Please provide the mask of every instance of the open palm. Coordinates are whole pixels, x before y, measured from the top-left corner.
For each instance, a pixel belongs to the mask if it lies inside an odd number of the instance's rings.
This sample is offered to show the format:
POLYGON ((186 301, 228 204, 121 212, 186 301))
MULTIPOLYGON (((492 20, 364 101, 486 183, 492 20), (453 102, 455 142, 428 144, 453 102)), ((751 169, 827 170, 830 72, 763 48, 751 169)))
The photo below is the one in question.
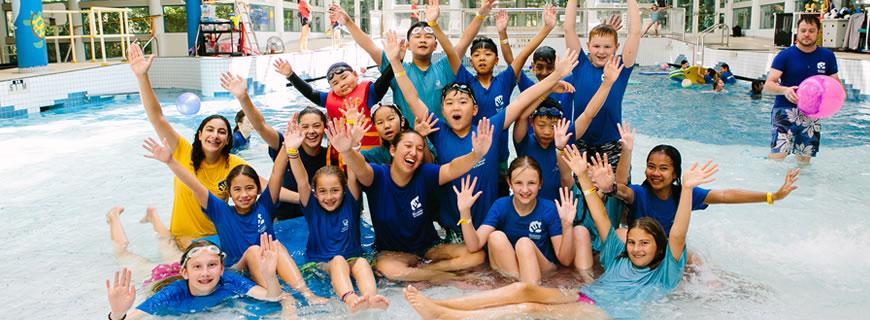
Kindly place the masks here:
POLYGON ((136 76, 140 76, 147 75, 153 60, 154 56, 152 55, 146 58, 143 52, 138 44, 134 43, 130 45, 127 57, 131 69, 136 76))

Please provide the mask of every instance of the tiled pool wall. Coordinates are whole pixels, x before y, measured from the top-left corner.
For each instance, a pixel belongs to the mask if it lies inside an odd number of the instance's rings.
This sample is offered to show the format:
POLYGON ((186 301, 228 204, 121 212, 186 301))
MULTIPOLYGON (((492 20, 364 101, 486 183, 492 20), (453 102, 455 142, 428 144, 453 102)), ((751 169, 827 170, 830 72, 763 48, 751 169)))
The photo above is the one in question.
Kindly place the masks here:
MULTIPOLYGON (((277 90, 286 90, 286 80, 272 70, 272 65, 279 57, 288 60, 299 75, 322 76, 333 62, 344 61, 357 68, 373 64, 370 57, 354 44, 339 49, 302 53, 245 57, 203 57, 199 58, 179 57, 155 58, 150 74, 154 88, 172 88, 189 90, 200 93, 203 97, 221 97, 230 95, 220 87, 220 73, 228 71, 247 78, 252 95, 277 90)), ((51 74, 23 77, 19 79, 0 81, 0 118, 20 118, 43 111, 73 111, 77 108, 98 106, 113 99, 138 99, 138 85, 127 63, 51 74)), ((706 48, 704 54, 704 65, 714 65, 720 62, 728 62, 734 74, 751 78, 763 78, 776 53, 765 52, 722 50, 706 48)), ((645 39, 642 43, 637 62, 641 65, 655 65, 665 62, 672 62, 680 55, 691 56, 692 45, 676 40, 664 38, 645 39)), ((840 78, 845 82, 850 99, 866 99, 870 93, 870 61, 838 58, 840 78)), ((560 52, 564 52, 564 39, 550 38, 543 42, 560 52)), ((515 41, 512 47, 518 53, 525 41, 515 41)))

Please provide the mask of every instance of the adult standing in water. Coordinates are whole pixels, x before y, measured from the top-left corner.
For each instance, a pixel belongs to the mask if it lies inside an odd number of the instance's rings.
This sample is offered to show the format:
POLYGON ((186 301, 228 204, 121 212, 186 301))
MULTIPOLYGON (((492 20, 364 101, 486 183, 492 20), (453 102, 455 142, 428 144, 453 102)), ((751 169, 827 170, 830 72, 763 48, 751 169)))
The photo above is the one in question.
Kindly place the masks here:
POLYGON ((816 17, 809 15, 803 15, 798 22, 798 31, 797 42, 792 46, 783 50, 776 55, 773 61, 764 86, 764 91, 776 95, 771 114, 771 138, 769 159, 776 160, 782 160, 789 154, 794 154, 799 164, 809 164, 812 157, 816 156, 820 143, 820 120, 807 117, 797 106, 799 98, 796 92, 798 86, 803 80, 816 75, 827 75, 839 80, 837 73, 838 69, 835 55, 831 50, 817 46, 817 41, 821 27, 821 23, 816 17))

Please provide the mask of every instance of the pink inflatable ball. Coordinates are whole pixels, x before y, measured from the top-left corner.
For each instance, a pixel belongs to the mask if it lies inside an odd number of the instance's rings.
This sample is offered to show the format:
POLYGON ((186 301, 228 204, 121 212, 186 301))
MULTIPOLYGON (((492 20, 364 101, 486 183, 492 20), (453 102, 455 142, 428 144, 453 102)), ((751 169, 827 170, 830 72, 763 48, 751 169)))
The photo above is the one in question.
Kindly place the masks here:
POLYGON ((659 69, 662 71, 664 71, 668 70, 669 65, 667 63, 663 63, 659 65, 659 69))
POLYGON ((820 119, 830 117, 840 109, 846 98, 846 94, 840 82, 836 79, 832 77, 824 75, 816 75, 802 81, 797 90, 798 100, 797 107, 806 115, 811 118, 820 119))
POLYGON ((683 88, 687 88, 691 87, 693 83, 692 82, 690 79, 684 79, 683 81, 682 79, 681 85, 683 88))

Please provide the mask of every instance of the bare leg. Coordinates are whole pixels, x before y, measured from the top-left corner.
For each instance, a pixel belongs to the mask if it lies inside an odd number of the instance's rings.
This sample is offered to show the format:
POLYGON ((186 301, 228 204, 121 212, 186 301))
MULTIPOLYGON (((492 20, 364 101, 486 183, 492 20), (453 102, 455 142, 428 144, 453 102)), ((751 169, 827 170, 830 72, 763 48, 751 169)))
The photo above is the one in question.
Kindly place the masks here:
POLYGON ((335 256, 328 264, 325 268, 329 274, 333 288, 337 296, 340 297, 345 304, 349 312, 354 313, 367 307, 367 304, 364 298, 354 292, 350 277, 350 267, 344 257, 340 256, 335 256))
POLYGON ((387 251, 379 254, 376 259, 377 261, 375 267, 378 271, 386 277, 392 280, 407 281, 441 281, 454 279, 456 277, 452 273, 441 271, 431 270, 415 267, 418 257, 409 253, 393 252, 387 251))
POLYGON ((645 27, 641 37, 647 36, 646 35, 647 33, 654 23, 650 22, 652 23, 648 23, 645 27))
POLYGON ((452 271, 468 269, 479 265, 483 263, 485 258, 484 252, 480 251, 472 253, 468 251, 464 245, 458 244, 444 244, 435 247, 426 252, 426 258, 435 262, 422 267, 429 270, 442 271, 452 271))
POLYGON ((277 272, 280 278, 305 297, 309 304, 323 304, 329 301, 316 295, 308 288, 300 271, 299 270, 297 265, 285 247, 281 244, 279 247, 279 254, 277 272))
POLYGON ((281 320, 289 320, 298 319, 296 305, 296 300, 289 294, 284 293, 281 298, 280 303, 282 307, 281 316, 281 320))
POLYGON ((513 247, 505 234, 501 231, 496 230, 490 233, 487 242, 490 265, 493 269, 507 276, 519 279, 520 271, 515 252, 513 247))
POLYGON ((138 277, 141 273, 150 271, 144 269, 151 267, 152 263, 142 256, 132 253, 127 250, 129 242, 124 229, 120 221, 120 214, 124 211, 123 207, 118 206, 110 209, 106 216, 106 220, 109 225, 111 238, 115 255, 121 264, 125 265, 134 270, 138 277))
POLYGON ((575 270, 582 278, 584 282, 589 283, 593 282, 594 280, 592 269, 594 263, 593 258, 590 234, 588 230, 583 226, 577 226, 573 228, 575 243, 575 257, 573 263, 575 270))
POLYGON ((467 310, 500 306, 507 304, 515 304, 529 302, 547 304, 555 304, 576 302, 578 296, 577 291, 543 287, 522 282, 517 282, 500 288, 478 292, 467 296, 442 300, 432 300, 438 304, 452 309, 467 310))
POLYGON ((371 267, 366 259, 358 258, 351 263, 351 273, 356 282, 361 293, 364 297, 370 308, 385 309, 389 306, 389 300, 381 295, 377 294, 377 288, 374 275, 371 267))
POLYGON ((556 266, 545 257, 532 240, 524 236, 518 240, 515 246, 517 259, 519 268, 519 273, 521 281, 534 284, 539 284, 543 274, 551 272, 556 270, 556 266))
POLYGON ((310 31, 310 24, 305 24, 307 25, 302 26, 301 31, 299 42, 299 47, 301 52, 307 52, 308 50, 308 39, 310 31))
POLYGON ((811 157, 805 156, 796 155, 795 158, 797 164, 802 165, 810 165, 811 163, 811 157))
POLYGON ((159 216, 156 213, 156 209, 152 207, 147 207, 145 216, 140 221, 140 223, 151 223, 154 231, 157 235, 158 241, 158 248, 164 263, 169 263, 179 261, 181 256, 183 253, 178 249, 168 228, 163 223, 159 216))
POLYGON ((787 155, 787 153, 771 153, 768 155, 768 159, 771 160, 777 161, 781 161, 785 159, 787 155))

